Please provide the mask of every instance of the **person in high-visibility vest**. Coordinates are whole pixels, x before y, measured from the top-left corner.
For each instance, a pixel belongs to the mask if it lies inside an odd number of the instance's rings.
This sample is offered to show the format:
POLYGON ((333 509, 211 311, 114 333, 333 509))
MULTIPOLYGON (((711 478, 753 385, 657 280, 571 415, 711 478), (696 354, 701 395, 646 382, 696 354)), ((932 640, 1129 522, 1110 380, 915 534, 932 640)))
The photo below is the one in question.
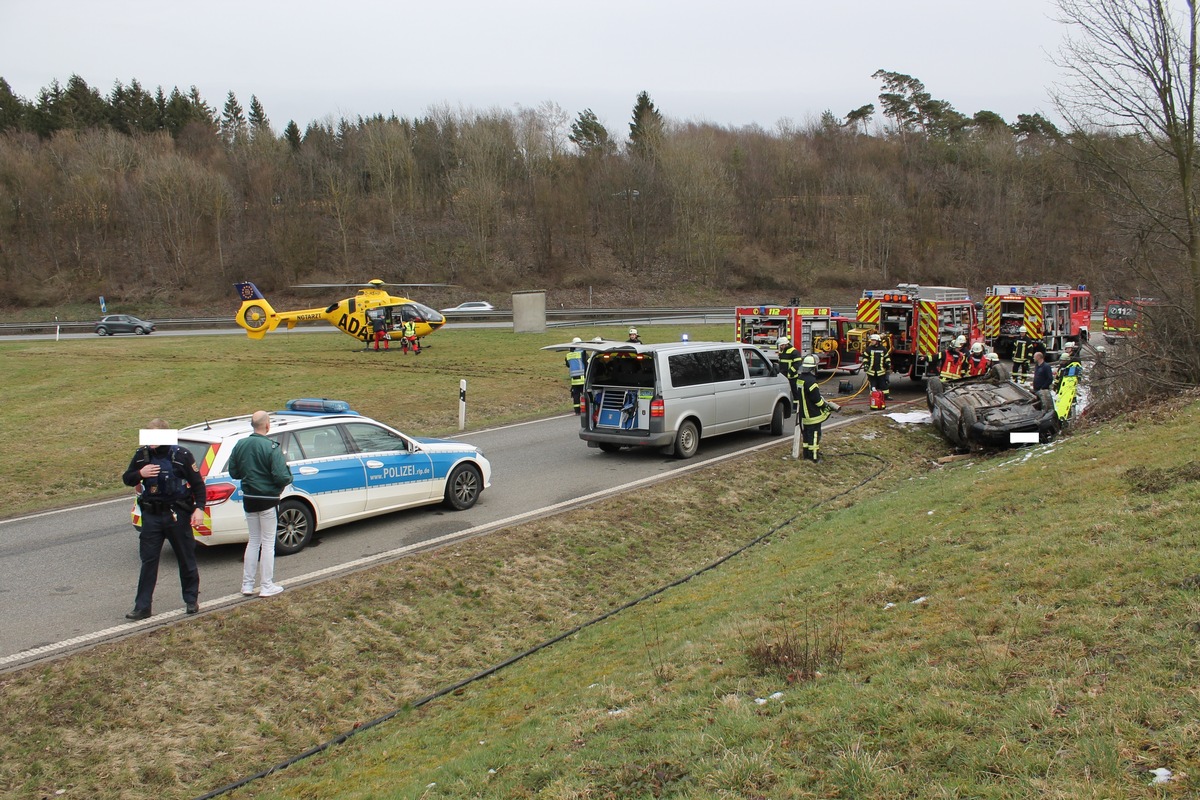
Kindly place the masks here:
POLYGON ((970 350, 965 359, 964 368, 965 375, 969 377, 975 377, 985 375, 990 365, 986 356, 984 345, 980 342, 976 342, 971 346, 970 350))
MULTIPOLYGON (((587 361, 588 361, 586 352, 580 349, 570 349, 567 354, 565 361, 569 373, 571 394, 574 413, 577 415, 581 413, 581 402, 586 373, 587 361)), ((571 343, 576 344, 582 341, 579 337, 574 337, 571 343)))
POLYGON ((1073 343, 1066 342, 1060 359, 1061 363, 1058 369, 1052 388, 1055 393, 1055 410, 1060 420, 1067 420, 1072 414, 1076 400, 1079 380, 1082 376, 1082 365, 1079 354, 1079 347, 1073 343))
POLYGON ((1040 351, 1045 352, 1041 341, 1030 336, 1026 327, 1023 325, 1018 328, 1018 338, 1014 340, 1012 353, 1013 379, 1019 381, 1028 381, 1030 377, 1034 352, 1040 351))
POLYGON ((940 378, 944 381, 952 381, 960 379, 963 375, 965 356, 962 350, 966 343, 966 336, 960 335, 948 345, 941 355, 939 366, 940 378))
POLYGON ((801 460, 818 461, 822 423, 830 416, 831 412, 840 409, 837 404, 823 399, 816 378, 816 373, 819 365, 816 355, 808 354, 800 361, 800 385, 797 410, 798 420, 802 428, 803 446, 801 460))
POLYGON ((890 395, 890 386, 889 375, 892 370, 890 350, 883 342, 880 333, 871 333, 868 338, 868 346, 863 350, 862 359, 865 374, 872 389, 878 392, 885 402, 878 406, 880 410, 885 407, 886 400, 890 395))
POLYGON ((420 354, 421 350, 420 345, 419 338, 416 334, 416 323, 411 320, 405 320, 402 326, 402 350, 406 355, 411 346, 415 354, 420 354))
POLYGON ((777 337, 776 345, 779 356, 780 373, 789 380, 794 400, 799 398, 799 389, 798 385, 799 373, 798 366, 802 356, 797 349, 792 345, 787 335, 777 337))

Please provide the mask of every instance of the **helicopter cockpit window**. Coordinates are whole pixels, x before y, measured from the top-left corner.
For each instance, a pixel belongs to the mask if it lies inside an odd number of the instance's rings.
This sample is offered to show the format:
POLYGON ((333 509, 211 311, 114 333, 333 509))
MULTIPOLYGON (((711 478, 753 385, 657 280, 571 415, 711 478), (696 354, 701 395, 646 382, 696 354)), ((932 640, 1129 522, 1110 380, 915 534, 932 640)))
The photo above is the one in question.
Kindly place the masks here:
POLYGON ((440 313, 425 305, 414 301, 410 301, 399 308, 403 315, 404 320, 422 321, 434 323, 444 322, 444 318, 440 313))

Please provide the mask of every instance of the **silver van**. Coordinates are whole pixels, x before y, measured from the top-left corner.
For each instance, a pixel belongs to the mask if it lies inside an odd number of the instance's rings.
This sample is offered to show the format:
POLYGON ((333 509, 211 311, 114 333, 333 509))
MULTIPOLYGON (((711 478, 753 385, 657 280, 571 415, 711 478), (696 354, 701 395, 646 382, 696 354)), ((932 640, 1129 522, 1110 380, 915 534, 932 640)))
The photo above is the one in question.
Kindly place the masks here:
POLYGON ((608 453, 624 447, 657 447, 684 459, 695 456, 702 438, 758 427, 777 437, 783 434, 784 420, 791 416, 793 407, 790 383, 765 354, 754 346, 739 343, 693 342, 638 344, 619 342, 586 342, 542 348, 547 350, 582 349, 590 355, 582 399, 580 438, 608 453))

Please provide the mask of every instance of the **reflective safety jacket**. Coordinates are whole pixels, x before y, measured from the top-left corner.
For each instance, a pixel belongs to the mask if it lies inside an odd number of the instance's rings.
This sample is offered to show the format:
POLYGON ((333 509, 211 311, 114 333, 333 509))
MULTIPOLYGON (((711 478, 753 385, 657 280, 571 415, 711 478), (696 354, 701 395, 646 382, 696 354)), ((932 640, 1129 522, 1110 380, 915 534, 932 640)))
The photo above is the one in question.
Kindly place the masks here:
POLYGON ((569 350, 565 362, 569 372, 571 385, 581 385, 585 382, 586 364, 586 358, 584 352, 579 350, 569 350))
POLYGON ((966 356, 965 363, 966 374, 971 377, 985 375, 989 367, 989 362, 985 356, 981 354, 977 359, 973 353, 966 356))
POLYGON ((416 334, 416 323, 410 320, 403 323, 402 329, 404 337, 414 338, 416 334))
POLYGON ((1021 336, 1015 340, 1013 345, 1012 360, 1014 364, 1025 363, 1031 360, 1033 351, 1031 347, 1033 340, 1026 336, 1021 336))
POLYGON ((779 360, 781 373, 790 380, 795 381, 799 375, 799 363, 801 360, 801 355, 795 347, 789 344, 785 349, 779 352, 779 360))
POLYGON ((863 360, 865 373, 872 376, 887 375, 892 371, 890 355, 890 350, 882 344, 871 344, 863 352, 863 360))
POLYGON ((964 354, 955 348, 949 346, 942 354, 940 365, 940 376, 942 380, 956 380, 963 377, 963 371, 965 360, 964 354))
POLYGON ((1066 362, 1059 366, 1058 371, 1053 384, 1053 391, 1059 392, 1064 380, 1069 378, 1077 380, 1082 376, 1082 364, 1080 360, 1077 356, 1070 356, 1066 362))
POLYGON ((829 417, 832 411, 821 395, 815 374, 807 372, 800 375, 801 385, 798 398, 799 406, 797 413, 802 425, 813 425, 820 424, 829 417))

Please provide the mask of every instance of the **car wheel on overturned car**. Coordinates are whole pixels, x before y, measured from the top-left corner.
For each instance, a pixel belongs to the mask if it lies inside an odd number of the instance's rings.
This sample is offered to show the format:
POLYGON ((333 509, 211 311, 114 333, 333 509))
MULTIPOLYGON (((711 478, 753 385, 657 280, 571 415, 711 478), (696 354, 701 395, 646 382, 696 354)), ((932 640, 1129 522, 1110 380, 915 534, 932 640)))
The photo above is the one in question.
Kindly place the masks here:
POLYGON ((312 512, 304 502, 292 499, 282 501, 277 510, 276 553, 282 555, 290 555, 298 552, 310 543, 316 525, 312 512))
POLYGON ((930 409, 934 407, 934 398, 945 393, 945 386, 941 379, 935 376, 927 379, 926 386, 927 402, 930 409))
POLYGON ((972 442, 970 436, 970 431, 977 421, 977 415, 974 408, 968 405, 961 406, 958 428, 959 437, 961 446, 968 448, 972 448, 972 442))

